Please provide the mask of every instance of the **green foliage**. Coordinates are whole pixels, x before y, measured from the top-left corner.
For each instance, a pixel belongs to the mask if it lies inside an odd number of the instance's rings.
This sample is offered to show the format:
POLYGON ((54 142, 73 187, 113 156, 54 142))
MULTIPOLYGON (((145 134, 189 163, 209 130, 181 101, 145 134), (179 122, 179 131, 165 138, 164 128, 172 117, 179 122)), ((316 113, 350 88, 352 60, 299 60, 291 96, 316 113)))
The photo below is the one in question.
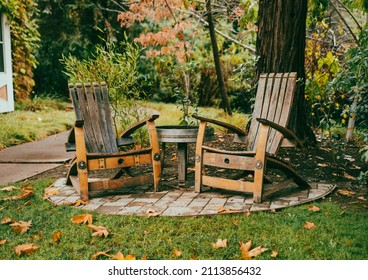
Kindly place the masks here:
POLYGON ((36 19, 38 13, 36 1, 30 0, 12 0, 6 1, 2 0, 0 3, 0 10, 6 13, 10 21, 11 29, 12 64, 13 66, 13 78, 15 98, 17 101, 28 100, 35 84, 33 72, 38 62, 35 55, 40 43, 40 36, 36 19))
POLYGON ((46 92, 67 95, 67 78, 63 73, 64 67, 59 60, 64 55, 71 54, 80 60, 88 58, 90 54, 95 48, 96 44, 103 44, 104 38, 114 39, 115 41, 123 40, 123 33, 116 19, 116 13, 107 11, 108 9, 112 10, 116 8, 114 1, 84 0, 37 0, 39 9, 39 29, 42 41, 37 53, 37 58, 39 62, 34 78, 36 82, 35 91, 37 95, 46 92))
POLYGON ((136 102, 143 95, 137 82, 138 71, 137 68, 137 62, 140 51, 136 45, 128 42, 123 42, 118 46, 114 43, 110 42, 106 42, 105 47, 98 45, 90 58, 83 60, 78 60, 74 55, 64 56, 61 61, 65 66, 65 71, 70 83, 99 82, 105 81, 108 86, 110 102, 112 107, 112 111, 116 134, 121 130, 126 128, 133 123, 140 120, 144 112, 136 102))

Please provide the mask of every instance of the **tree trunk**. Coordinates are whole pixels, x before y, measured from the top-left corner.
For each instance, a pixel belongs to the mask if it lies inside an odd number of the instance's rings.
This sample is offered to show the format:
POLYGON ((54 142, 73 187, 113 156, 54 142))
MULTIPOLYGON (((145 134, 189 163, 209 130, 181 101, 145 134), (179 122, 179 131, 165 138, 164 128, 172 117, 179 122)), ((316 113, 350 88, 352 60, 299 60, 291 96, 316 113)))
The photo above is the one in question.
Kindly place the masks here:
POLYGON ((259 0, 258 33, 256 45, 256 51, 259 58, 256 67, 256 79, 258 80, 259 74, 263 72, 297 72, 298 78, 297 87, 289 123, 289 128, 293 130, 301 139, 309 138, 309 140, 315 141, 315 137, 312 131, 307 124, 304 93, 305 83, 305 72, 304 67, 306 36, 307 0, 259 0))
POLYGON ((207 19, 209 28, 212 48, 216 72, 217 77, 220 91, 224 110, 230 115, 232 115, 232 111, 230 105, 229 97, 228 96, 227 91, 222 73, 221 66, 220 56, 217 43, 215 30, 213 21, 211 0, 206 0, 207 19))

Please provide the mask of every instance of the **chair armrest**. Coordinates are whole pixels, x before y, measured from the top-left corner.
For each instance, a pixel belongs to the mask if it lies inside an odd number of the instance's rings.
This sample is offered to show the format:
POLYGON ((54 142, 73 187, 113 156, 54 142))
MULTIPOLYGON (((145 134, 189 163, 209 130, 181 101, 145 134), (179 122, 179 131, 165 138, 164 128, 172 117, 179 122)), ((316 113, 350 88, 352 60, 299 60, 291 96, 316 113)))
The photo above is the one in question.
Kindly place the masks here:
POLYGON ((261 123, 265 125, 267 125, 274 129, 283 134, 286 138, 295 140, 298 146, 303 147, 303 145, 299 138, 290 130, 286 128, 268 120, 260 118, 257 118, 256 120, 261 123))
POLYGON ((246 132, 243 130, 237 127, 227 123, 220 121, 203 117, 193 114, 192 117, 201 121, 209 122, 213 124, 218 125, 227 129, 235 133, 239 136, 242 137, 246 136, 246 132))
POLYGON ((143 126, 149 121, 153 121, 159 117, 159 115, 151 115, 132 125, 127 128, 120 134, 119 138, 127 138, 135 131, 143 126))

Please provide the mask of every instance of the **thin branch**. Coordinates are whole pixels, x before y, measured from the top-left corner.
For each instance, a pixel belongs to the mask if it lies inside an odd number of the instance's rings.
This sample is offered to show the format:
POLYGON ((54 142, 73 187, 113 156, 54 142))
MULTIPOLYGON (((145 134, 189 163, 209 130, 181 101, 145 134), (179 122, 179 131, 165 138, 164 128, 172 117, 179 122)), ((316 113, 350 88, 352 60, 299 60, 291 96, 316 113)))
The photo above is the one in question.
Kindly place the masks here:
MULTIPOLYGON (((253 53, 255 53, 256 50, 253 47, 246 45, 239 41, 222 32, 215 28, 215 32, 221 36, 235 43, 252 52, 253 53)), ((199 15, 194 12, 190 11, 180 10, 182 9, 175 9, 178 10, 180 12, 185 13, 191 15, 195 17, 206 27, 208 27, 208 22, 199 15)))
MULTIPOLYGON (((345 10, 351 17, 355 22, 357 26, 360 30, 361 32, 362 30, 362 28, 359 23, 355 17, 351 12, 340 0, 336 0, 336 2, 338 2, 345 10)), ((331 0, 330 1, 331 3, 331 0)))
POLYGON ((339 16, 344 23, 346 27, 350 33, 357 44, 359 43, 357 38, 354 33, 349 26, 345 19, 336 7, 332 2, 331 0, 330 2, 331 6, 332 6, 339 16))

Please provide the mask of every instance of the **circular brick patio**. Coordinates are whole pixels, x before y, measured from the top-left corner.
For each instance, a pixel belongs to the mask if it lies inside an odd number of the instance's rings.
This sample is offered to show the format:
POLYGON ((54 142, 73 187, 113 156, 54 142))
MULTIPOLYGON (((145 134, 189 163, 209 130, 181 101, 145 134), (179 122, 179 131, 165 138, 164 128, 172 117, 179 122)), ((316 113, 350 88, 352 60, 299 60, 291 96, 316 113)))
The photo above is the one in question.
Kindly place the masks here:
POLYGON ((266 199, 261 203, 253 203, 251 195, 242 195, 231 193, 226 193, 216 190, 210 190, 199 193, 194 192, 193 188, 179 188, 168 191, 154 192, 149 192, 150 186, 144 186, 127 191, 127 193, 91 199, 88 204, 76 206, 76 203, 80 198, 72 186, 66 185, 66 178, 60 178, 55 183, 45 190, 45 195, 49 201, 55 205, 70 205, 77 208, 106 214, 117 215, 158 216, 194 216, 259 211, 268 211, 275 210, 306 203, 323 198, 332 192, 336 186, 332 184, 318 183, 311 184, 312 189, 297 189, 287 194, 281 195, 271 199, 266 199))

